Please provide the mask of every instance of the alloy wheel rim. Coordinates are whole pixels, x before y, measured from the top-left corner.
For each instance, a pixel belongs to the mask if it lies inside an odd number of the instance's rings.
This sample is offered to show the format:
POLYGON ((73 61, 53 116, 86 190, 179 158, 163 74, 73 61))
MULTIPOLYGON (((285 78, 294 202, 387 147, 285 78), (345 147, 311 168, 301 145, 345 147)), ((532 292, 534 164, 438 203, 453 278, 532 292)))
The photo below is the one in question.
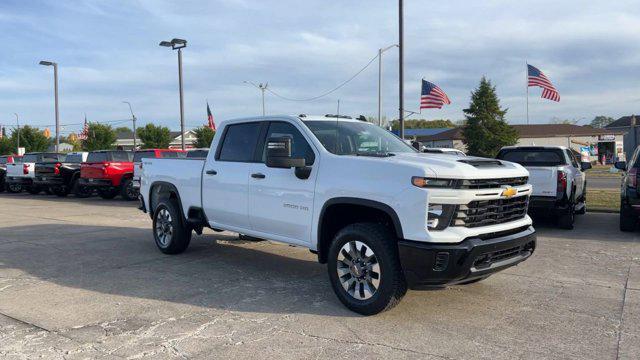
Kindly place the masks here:
POLYGON ((338 254, 337 265, 337 272, 339 280, 344 290, 352 297, 358 300, 367 300, 374 296, 380 286, 381 272, 377 257, 371 248, 362 242, 358 241, 349 241, 343 245, 338 254))
POLYGON ((170 214, 167 209, 161 209, 158 215, 156 223, 156 235, 159 243, 162 247, 166 247, 170 242, 173 235, 173 231, 172 218, 170 214))

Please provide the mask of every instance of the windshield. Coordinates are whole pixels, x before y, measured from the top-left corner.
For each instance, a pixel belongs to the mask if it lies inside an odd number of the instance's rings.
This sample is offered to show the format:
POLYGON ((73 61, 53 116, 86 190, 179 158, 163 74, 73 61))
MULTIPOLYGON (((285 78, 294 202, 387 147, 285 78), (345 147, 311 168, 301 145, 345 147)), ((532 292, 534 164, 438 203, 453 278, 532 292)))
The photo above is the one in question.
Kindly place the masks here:
POLYGON ((390 132, 382 128, 367 122, 343 121, 306 121, 304 122, 322 144, 326 150, 334 154, 343 155, 384 156, 389 156, 395 153, 413 153, 417 152, 414 148, 406 144, 399 138, 390 132))

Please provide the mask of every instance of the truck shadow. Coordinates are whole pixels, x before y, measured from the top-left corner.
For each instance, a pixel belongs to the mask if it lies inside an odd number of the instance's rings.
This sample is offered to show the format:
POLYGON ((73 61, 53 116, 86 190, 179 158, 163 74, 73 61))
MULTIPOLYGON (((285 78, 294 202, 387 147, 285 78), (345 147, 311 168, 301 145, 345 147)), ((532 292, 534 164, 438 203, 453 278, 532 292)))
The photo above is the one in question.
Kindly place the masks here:
POLYGON ((588 212, 583 215, 576 215, 574 229, 570 230, 559 229, 556 223, 556 219, 551 214, 534 214, 532 217, 534 227, 540 236, 559 238, 569 241, 582 240, 590 240, 620 242, 638 242, 640 239, 640 231, 628 233, 619 230, 619 214, 615 213, 600 213, 588 212))
MULTIPOLYGON (((345 309, 335 296, 328 281, 325 266, 317 262, 315 255, 298 248, 262 242, 230 241, 238 238, 227 233, 208 234, 194 237, 189 249, 183 254, 175 256, 164 255, 157 250, 150 230, 143 228, 45 224, 28 226, 5 227, 0 229, 0 277, 23 279, 37 279, 65 287, 87 290, 87 292, 74 292, 77 301, 96 296, 92 292, 244 312, 281 313, 302 313, 338 316, 359 316, 345 309)), ((54 299, 68 295, 51 293, 51 303, 63 304, 54 299)))
POLYGON ((55 195, 50 195, 43 193, 33 195, 25 192, 13 194, 15 193, 0 192, 0 197, 6 197, 16 201, 27 200, 34 200, 59 203, 64 202, 71 203, 75 202, 80 203, 86 203, 92 205, 110 207, 117 207, 121 206, 128 207, 138 207, 138 201, 126 201, 118 197, 109 200, 103 199, 96 195, 86 198, 78 198, 72 195, 65 197, 59 197, 55 195))

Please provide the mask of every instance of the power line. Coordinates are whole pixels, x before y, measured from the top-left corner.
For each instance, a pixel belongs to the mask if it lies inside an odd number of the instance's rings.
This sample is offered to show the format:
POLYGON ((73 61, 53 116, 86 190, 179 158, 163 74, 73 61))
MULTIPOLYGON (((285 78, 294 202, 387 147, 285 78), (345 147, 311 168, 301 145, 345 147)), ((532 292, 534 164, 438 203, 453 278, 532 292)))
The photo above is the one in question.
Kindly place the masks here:
POLYGON ((377 53, 368 63, 351 77, 334 88, 320 95, 309 98, 302 99, 298 99, 286 97, 275 92, 269 88, 266 88, 266 91, 268 91, 274 95, 284 100, 301 102, 308 101, 312 101, 321 98, 330 94, 336 91, 344 86, 353 80, 365 70, 377 59, 379 55, 377 53))

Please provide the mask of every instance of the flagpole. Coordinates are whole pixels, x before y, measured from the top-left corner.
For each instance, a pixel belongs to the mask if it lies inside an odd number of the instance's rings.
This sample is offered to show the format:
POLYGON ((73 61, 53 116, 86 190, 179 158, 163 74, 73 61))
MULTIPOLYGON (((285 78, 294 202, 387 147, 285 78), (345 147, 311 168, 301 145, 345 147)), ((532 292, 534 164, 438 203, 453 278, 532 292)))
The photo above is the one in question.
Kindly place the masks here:
POLYGON ((526 89, 526 124, 529 125, 529 92, 528 87, 529 89, 528 82, 528 64, 525 60, 526 69, 525 76, 526 74, 526 79, 525 83, 526 89))

